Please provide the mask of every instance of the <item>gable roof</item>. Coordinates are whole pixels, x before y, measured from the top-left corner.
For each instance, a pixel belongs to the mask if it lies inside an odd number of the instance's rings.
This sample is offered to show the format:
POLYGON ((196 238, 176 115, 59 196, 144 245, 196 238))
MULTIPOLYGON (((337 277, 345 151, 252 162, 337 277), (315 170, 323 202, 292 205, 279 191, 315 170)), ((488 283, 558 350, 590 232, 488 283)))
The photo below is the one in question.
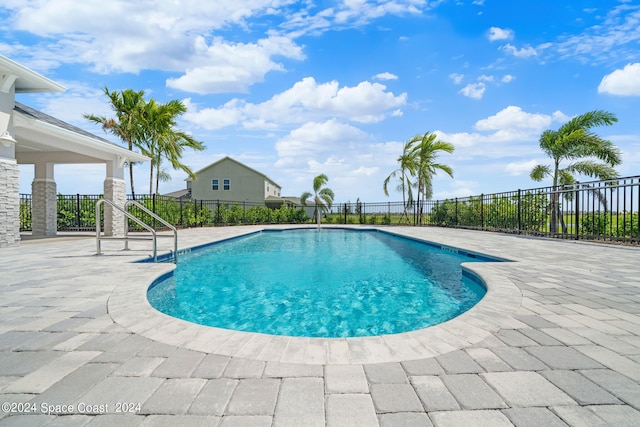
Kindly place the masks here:
POLYGON ((80 128, 58 119, 54 117, 16 101, 14 111, 15 111, 29 118, 37 120, 63 129, 95 139, 105 143, 111 144, 120 148, 120 146, 106 139, 93 134, 80 128))
MULTIPOLYGON (((217 161, 212 163, 205 167, 195 172, 195 176, 206 170, 224 161, 231 161, 245 168, 250 170, 263 177, 275 185, 281 188, 283 188, 273 180, 266 175, 228 156, 226 156, 221 159, 217 161)), ((191 179, 187 177, 186 181, 190 181, 191 179)))
POLYGON ((17 151, 55 151, 68 150, 102 158, 106 155, 117 155, 121 161, 149 161, 149 158, 82 129, 18 102, 15 102, 14 113, 14 130, 19 140, 17 151), (50 138, 42 138, 43 134, 50 138))

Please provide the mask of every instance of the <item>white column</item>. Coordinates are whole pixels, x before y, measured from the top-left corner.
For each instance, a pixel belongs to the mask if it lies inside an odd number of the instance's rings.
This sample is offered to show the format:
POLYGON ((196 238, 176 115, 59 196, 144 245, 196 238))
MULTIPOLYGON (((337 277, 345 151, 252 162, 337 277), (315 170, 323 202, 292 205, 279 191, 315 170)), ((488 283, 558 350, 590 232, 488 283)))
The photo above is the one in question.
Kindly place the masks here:
MULTIPOLYGON (((117 206, 124 207, 126 200, 126 184, 124 178, 124 168, 120 165, 120 161, 107 161, 107 175, 104 182, 104 198, 108 199, 114 202, 117 206)), ((106 236, 124 236, 125 216, 119 211, 114 209, 109 205, 104 203, 104 231, 106 236)))
POLYGON ((43 161, 35 163, 35 170, 34 179, 32 183, 32 234, 35 236, 52 236, 57 234, 57 189, 54 177, 54 164, 43 161))

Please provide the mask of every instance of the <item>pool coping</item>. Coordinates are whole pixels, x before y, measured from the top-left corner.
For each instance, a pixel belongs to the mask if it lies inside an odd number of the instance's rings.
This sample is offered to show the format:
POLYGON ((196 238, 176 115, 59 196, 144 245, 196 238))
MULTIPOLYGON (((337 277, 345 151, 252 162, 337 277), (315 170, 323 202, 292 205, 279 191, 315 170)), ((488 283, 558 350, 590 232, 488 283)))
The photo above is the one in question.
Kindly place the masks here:
MULTIPOLYGON (((108 300, 108 312, 114 321, 128 330, 155 341, 206 353, 264 361, 318 365, 339 364, 367 364, 424 359, 468 347, 483 340, 493 332, 519 324, 512 316, 520 307, 522 302, 522 293, 515 283, 504 273, 510 262, 470 262, 462 264, 463 268, 483 281, 487 288, 487 293, 473 308, 449 321, 419 330, 390 335, 347 338, 314 338, 279 336, 230 330, 196 324, 169 316, 158 311, 150 305, 146 298, 147 290, 157 279, 173 271, 175 264, 165 264, 117 285, 108 300)), ((394 230, 393 234, 430 243, 434 242, 394 230)), ((221 241, 252 233, 239 230, 237 235, 216 240, 221 241)), ((377 227, 366 227, 373 230, 390 231, 377 227)))

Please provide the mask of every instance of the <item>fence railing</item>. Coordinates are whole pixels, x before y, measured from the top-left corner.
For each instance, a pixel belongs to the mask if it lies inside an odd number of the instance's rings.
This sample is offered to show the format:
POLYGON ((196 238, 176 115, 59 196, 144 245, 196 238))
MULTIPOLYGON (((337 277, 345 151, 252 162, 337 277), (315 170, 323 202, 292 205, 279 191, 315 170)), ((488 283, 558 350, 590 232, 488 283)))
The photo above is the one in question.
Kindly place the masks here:
MULTIPOLYGON (((418 203, 390 202, 368 203, 358 201, 335 204, 323 214, 323 223, 348 224, 435 226, 465 228, 561 238, 640 243, 640 175, 606 181, 595 181, 556 187, 546 187, 442 200, 428 200, 418 203)), ((263 203, 238 202, 219 200, 189 200, 155 196, 136 196, 136 201, 177 227, 191 227, 217 225, 289 223, 312 222, 313 208, 306 209, 286 203, 278 207, 268 207, 263 203)), ((58 195, 58 231, 95 230, 95 204, 101 195, 58 195)), ((24 193, 21 197, 20 217, 21 231, 31 231, 32 200, 30 195, 24 193)), ((160 227, 145 213, 131 206, 131 212, 147 223, 160 227)), ((130 230, 137 230, 137 224, 129 223, 130 230)))
POLYGON ((547 187, 441 200, 431 200, 409 203, 398 202, 376 203, 351 202, 335 204, 325 218, 325 222, 334 223, 405 225, 421 225, 464 228, 571 239, 626 242, 640 244, 640 176, 612 180, 587 182, 555 187, 547 187))

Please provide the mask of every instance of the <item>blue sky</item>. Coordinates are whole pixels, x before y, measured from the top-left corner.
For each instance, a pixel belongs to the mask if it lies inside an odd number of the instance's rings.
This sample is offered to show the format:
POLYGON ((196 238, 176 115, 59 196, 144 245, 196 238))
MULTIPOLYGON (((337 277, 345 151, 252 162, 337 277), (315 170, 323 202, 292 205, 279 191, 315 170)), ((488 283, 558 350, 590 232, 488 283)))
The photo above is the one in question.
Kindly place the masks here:
MULTIPOLYGON (((297 196, 310 189, 314 175, 325 173, 338 201, 370 201, 401 200, 401 193, 382 194, 383 179, 395 169, 404 141, 430 130, 457 147, 454 153, 439 158, 454 169, 454 179, 440 175, 433 180, 435 199, 538 187, 527 175, 536 164, 550 164, 539 149, 538 138, 545 129, 556 129, 573 116, 600 108, 617 114, 619 123, 595 130, 621 148, 623 164, 617 169, 621 176, 640 175, 640 2, 616 0, 551 1, 471 0, 305 0, 130 1, 4 0, 0 6, 0 53, 66 86, 65 93, 18 95, 18 100, 104 137, 102 129, 83 120, 82 113, 110 114, 102 88, 144 90, 148 97, 161 101, 182 99, 189 109, 178 125, 208 146, 205 152, 186 153, 183 161, 197 171, 227 154, 268 175, 283 187, 283 194, 297 196)), ((59 193, 101 193, 105 167, 56 165, 55 172, 59 193)), ((161 193, 184 188, 185 174, 171 170, 172 181, 161 184, 161 193)), ((137 192, 147 191, 148 166, 136 166, 137 192)), ((33 169, 21 166, 21 192, 29 192, 33 169)))

